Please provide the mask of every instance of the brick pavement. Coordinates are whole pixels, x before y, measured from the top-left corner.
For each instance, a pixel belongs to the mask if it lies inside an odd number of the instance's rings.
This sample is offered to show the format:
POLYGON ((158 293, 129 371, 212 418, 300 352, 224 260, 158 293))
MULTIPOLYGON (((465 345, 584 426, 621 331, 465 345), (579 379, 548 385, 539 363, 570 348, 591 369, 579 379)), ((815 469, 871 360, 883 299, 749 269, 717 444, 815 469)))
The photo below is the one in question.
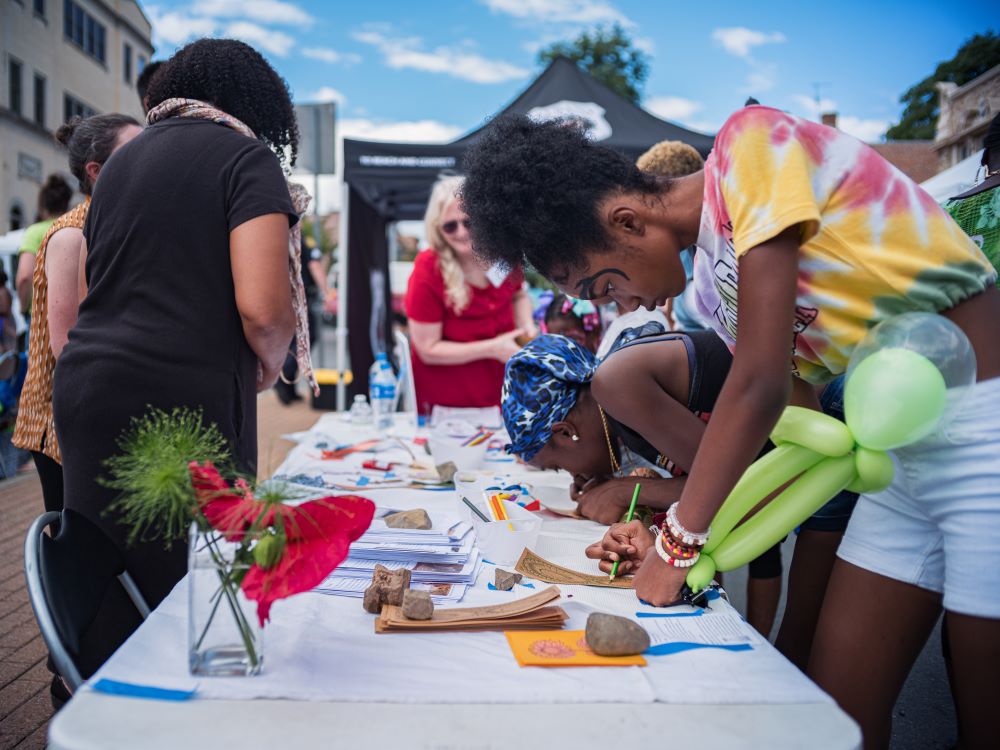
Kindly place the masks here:
MULTIPOLYGON (((36 625, 25 587, 23 568, 23 543, 28 526, 43 510, 41 488, 36 475, 33 471, 12 479, 0 481, 0 642, 0 750, 37 750, 45 747, 47 724, 52 714, 49 692, 50 677, 45 664, 47 652, 36 625)), ((283 408, 272 393, 260 396, 258 407, 259 474, 269 476, 291 448, 291 444, 281 440, 280 435, 309 428, 320 415, 302 402, 283 408)))

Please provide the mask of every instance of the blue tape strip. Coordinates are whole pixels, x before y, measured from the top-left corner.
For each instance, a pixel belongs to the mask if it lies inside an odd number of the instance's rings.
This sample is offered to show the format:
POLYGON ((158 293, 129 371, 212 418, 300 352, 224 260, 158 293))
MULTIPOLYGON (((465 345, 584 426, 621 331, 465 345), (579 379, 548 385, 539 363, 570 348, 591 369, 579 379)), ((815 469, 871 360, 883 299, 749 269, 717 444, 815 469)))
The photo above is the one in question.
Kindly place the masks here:
POLYGON ((752 644, 711 644, 688 642, 668 642, 655 645, 646 650, 645 654, 653 656, 670 655, 697 649, 719 649, 729 651, 738 652, 752 650, 752 644))
POLYGON ((361 477, 360 477, 357 483, 357 486, 361 487, 366 486, 369 482, 370 481, 368 477, 363 476, 361 477))
POLYGON ((103 678, 90 686, 93 690, 106 694, 155 700, 178 701, 185 701, 191 699, 197 691, 193 689, 188 691, 161 688, 153 686, 135 684, 103 678))
POLYGON ((660 613, 636 612, 636 617, 641 618, 662 618, 685 617, 694 617, 701 616, 705 613, 700 609, 692 612, 660 613))
MULTIPOLYGON (((520 583, 514 585, 519 585, 524 587, 533 589, 535 588, 534 584, 528 583, 520 583)), ((498 590, 493 583, 488 583, 488 590, 498 590)))

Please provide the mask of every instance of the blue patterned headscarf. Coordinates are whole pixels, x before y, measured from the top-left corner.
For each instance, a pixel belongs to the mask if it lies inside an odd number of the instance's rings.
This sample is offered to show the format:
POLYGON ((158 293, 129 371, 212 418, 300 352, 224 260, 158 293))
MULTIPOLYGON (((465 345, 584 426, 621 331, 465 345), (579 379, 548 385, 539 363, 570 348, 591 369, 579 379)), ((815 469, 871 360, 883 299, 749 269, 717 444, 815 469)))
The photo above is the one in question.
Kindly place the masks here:
POLYGON ((556 335, 542 335, 531 341, 507 362, 501 398, 501 408, 507 431, 512 441, 506 450, 528 461, 551 439, 553 424, 564 420, 575 404, 581 386, 590 382, 599 362, 592 353, 567 337, 556 335))

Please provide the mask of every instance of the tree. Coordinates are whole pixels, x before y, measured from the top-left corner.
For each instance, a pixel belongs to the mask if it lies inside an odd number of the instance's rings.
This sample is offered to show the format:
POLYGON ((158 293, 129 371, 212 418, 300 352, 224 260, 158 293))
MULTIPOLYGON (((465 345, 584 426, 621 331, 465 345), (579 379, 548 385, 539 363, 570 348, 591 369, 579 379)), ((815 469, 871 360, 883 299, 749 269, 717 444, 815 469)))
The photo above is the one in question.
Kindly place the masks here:
POLYGON ((615 92, 637 104, 641 98, 641 89, 649 73, 649 55, 635 47, 632 39, 617 22, 610 29, 599 27, 592 31, 584 31, 572 42, 557 42, 539 52, 538 60, 541 65, 546 65, 561 56, 570 59, 595 78, 615 92))
POLYGON ((951 60, 939 64, 934 73, 910 88, 901 96, 900 101, 905 106, 899 123, 890 127, 886 134, 888 140, 933 140, 939 114, 939 94, 934 84, 941 82, 953 82, 960 86, 979 76, 1000 63, 1000 36, 989 30, 986 34, 977 34, 965 43, 951 60))

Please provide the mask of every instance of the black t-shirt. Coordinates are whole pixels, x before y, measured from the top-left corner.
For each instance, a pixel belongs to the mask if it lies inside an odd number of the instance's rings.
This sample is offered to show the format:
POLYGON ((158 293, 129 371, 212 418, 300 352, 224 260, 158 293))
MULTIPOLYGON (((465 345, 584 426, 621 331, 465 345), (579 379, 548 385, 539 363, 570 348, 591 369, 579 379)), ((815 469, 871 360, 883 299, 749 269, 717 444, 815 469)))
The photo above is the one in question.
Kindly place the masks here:
POLYGON ((206 120, 171 118, 155 124, 120 149, 106 163, 97 182, 84 231, 88 249, 86 272, 89 289, 58 367, 63 385, 72 377, 80 391, 71 395, 66 410, 83 415, 87 410, 84 399, 107 399, 111 409, 141 411, 141 403, 202 406, 233 444, 238 459, 255 462, 255 391, 257 359, 245 338, 236 305, 228 234, 245 221, 270 213, 288 213, 290 224, 297 220, 280 165, 268 147, 225 126, 206 120))

